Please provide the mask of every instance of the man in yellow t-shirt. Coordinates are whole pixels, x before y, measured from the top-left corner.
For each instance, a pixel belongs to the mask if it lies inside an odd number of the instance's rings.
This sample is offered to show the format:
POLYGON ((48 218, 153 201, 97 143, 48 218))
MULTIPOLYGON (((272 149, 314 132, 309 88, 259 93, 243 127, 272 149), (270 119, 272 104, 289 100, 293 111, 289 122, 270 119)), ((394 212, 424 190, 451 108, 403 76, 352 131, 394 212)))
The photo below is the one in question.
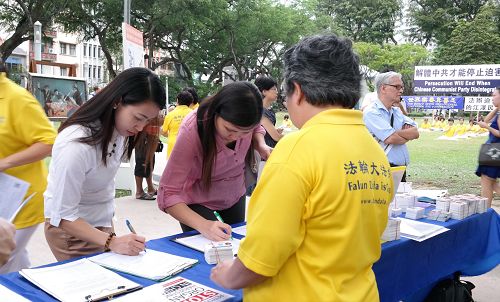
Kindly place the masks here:
POLYGON ((168 137, 167 146, 167 159, 172 151, 174 147, 177 137, 180 126, 183 120, 188 113, 193 110, 188 106, 193 102, 193 97, 190 92, 186 91, 181 91, 177 96, 177 105, 175 109, 167 114, 164 120, 162 128, 162 135, 168 137))
POLYGON ((26 245, 39 223, 44 222, 43 201, 43 196, 46 186, 47 171, 43 159, 50 154, 57 133, 46 116, 40 104, 30 93, 7 78, 6 73, 0 71, 0 171, 31 183, 27 195, 37 192, 20 212, 14 222, 16 229, 16 248, 7 263, 0 268, 0 274, 19 270, 30 266, 29 260, 26 249, 26 245))
POLYGON ((378 301, 379 297, 372 265, 379 259, 381 252, 381 237, 388 219, 388 208, 393 192, 393 186, 389 163, 383 151, 370 134, 363 121, 361 111, 352 110, 359 98, 360 76, 357 57, 352 51, 350 41, 330 35, 305 38, 285 53, 284 89, 287 99, 288 111, 294 125, 301 130, 285 136, 276 147, 270 157, 250 201, 248 217, 247 234, 238 251, 238 258, 218 264, 211 272, 211 280, 226 288, 244 288, 244 301, 378 301))

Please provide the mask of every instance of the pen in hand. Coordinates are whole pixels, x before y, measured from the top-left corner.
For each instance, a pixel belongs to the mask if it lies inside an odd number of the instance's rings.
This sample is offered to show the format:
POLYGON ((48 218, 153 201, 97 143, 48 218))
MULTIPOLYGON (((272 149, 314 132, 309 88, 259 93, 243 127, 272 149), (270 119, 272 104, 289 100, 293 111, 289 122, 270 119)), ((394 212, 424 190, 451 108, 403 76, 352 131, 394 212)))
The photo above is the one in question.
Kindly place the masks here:
MULTIPOLYGON (((217 211, 213 211, 214 214, 218 221, 223 222, 221 223, 225 223, 220 215, 217 211)), ((230 238, 230 240, 233 240, 233 237, 231 233, 230 238)))
MULTIPOLYGON (((132 232, 133 234, 137 234, 135 230, 128 219, 126 219, 125 222, 127 226, 131 233, 132 232)), ((147 252, 146 249, 147 248, 144 248, 144 252, 147 252)))

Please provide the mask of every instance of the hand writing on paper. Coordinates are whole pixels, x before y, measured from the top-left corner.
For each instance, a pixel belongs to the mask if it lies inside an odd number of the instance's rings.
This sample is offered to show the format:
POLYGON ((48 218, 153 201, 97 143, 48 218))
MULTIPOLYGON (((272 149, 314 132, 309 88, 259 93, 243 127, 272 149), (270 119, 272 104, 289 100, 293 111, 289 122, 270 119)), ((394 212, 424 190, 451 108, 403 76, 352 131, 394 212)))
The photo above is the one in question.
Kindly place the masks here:
POLYGON ((206 220, 203 226, 203 227, 198 230, 203 236, 210 240, 215 241, 221 241, 228 240, 230 239, 231 231, 231 226, 225 223, 219 222, 221 221, 216 221, 206 220))
POLYGON ((16 246, 14 239, 15 232, 15 228, 12 224, 1 218, 0 219, 0 267, 7 262, 12 252, 16 246))
POLYGON ((139 254, 141 251, 145 250, 145 237, 139 236, 135 234, 130 234, 126 235, 117 237, 113 237, 110 243, 109 248, 114 252, 120 254, 135 256, 139 254))

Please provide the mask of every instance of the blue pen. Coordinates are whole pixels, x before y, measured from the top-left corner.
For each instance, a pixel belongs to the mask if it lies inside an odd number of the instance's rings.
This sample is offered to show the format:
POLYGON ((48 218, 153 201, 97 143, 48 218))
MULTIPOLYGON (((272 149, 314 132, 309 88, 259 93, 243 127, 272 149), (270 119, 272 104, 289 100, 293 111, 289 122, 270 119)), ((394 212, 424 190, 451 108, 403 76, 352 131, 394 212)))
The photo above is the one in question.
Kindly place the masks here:
MULTIPOLYGON (((137 234, 135 230, 132 226, 129 220, 127 218, 126 221, 125 221, 128 228, 133 234, 137 234)), ((145 247, 144 251, 147 252, 145 247)))
MULTIPOLYGON (((213 211, 214 214, 217 219, 218 220, 223 223, 225 223, 220 215, 217 211, 213 211)), ((230 237, 231 240, 233 240, 232 234, 230 237)))

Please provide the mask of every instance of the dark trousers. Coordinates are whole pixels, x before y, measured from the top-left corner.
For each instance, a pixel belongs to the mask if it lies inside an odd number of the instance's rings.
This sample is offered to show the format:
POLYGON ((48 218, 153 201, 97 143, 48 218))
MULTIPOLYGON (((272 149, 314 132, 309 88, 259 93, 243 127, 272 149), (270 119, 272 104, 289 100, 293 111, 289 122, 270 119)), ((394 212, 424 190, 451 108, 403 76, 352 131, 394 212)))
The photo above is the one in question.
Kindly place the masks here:
MULTIPOLYGON (((401 182, 406 182, 406 168, 405 171, 402 177, 401 182)), ((393 167, 397 167, 400 165, 397 165, 390 163, 390 166, 393 167)), ((395 188, 395 191, 397 191, 397 188, 395 188)))
MULTIPOLYGON (((246 200, 246 195, 242 195, 236 204, 229 208, 224 210, 219 210, 217 211, 220 215, 226 224, 233 224, 243 222, 245 218, 246 200)), ((195 212, 204 218, 213 221, 217 220, 212 210, 202 205, 196 204, 191 204, 187 206, 195 212)), ((183 232, 192 231, 193 228, 181 223, 180 224, 183 232)))

